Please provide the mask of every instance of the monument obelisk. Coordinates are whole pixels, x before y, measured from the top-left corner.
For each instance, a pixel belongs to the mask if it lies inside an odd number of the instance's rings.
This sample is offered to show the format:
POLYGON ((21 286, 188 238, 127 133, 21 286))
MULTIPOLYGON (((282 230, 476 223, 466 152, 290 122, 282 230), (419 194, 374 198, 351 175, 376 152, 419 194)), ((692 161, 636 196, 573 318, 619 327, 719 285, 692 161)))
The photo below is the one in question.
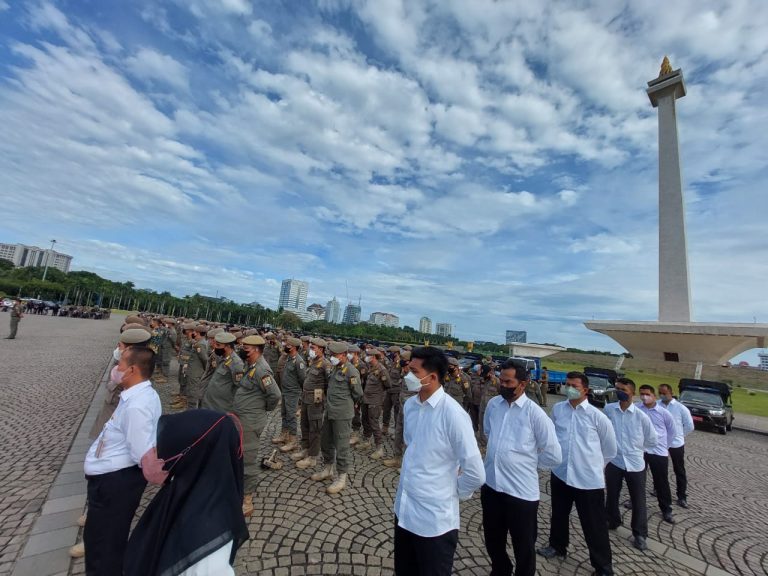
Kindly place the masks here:
POLYGON ((659 77, 648 83, 647 93, 653 107, 658 108, 659 208, 659 322, 691 322, 691 304, 684 204, 675 100, 687 95, 682 70, 672 70, 667 57, 664 57, 659 77))

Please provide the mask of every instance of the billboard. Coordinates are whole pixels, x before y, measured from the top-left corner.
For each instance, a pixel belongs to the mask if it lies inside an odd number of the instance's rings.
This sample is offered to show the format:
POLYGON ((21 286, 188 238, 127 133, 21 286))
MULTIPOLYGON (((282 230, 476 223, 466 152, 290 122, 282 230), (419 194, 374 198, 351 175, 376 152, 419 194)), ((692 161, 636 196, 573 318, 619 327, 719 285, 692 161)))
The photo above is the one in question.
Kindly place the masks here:
POLYGON ((521 343, 527 343, 527 331, 506 330, 506 344, 521 343))

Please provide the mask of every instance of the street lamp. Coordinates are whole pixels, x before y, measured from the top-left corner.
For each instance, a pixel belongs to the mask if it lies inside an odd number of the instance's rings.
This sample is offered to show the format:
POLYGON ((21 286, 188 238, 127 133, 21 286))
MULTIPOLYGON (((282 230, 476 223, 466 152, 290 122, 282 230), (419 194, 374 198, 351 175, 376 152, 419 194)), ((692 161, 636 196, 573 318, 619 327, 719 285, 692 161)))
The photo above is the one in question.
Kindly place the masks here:
POLYGON ((51 242, 51 246, 50 250, 46 256, 46 258, 44 272, 42 279, 42 281, 45 281, 47 273, 49 263, 50 255, 53 250, 56 240, 52 238, 51 242))

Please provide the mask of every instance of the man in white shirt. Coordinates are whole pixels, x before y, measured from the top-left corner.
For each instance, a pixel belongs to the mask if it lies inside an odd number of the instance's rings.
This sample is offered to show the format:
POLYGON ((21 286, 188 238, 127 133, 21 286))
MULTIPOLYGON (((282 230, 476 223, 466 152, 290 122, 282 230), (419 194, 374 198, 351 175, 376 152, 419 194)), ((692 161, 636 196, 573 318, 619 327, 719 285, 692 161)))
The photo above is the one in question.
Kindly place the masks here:
POLYGON ((582 372, 569 372, 566 377, 565 391, 568 400, 554 405, 552 415, 558 440, 562 451, 562 462, 551 473, 551 526, 548 546, 537 551, 545 558, 566 557, 569 540, 569 520, 572 507, 575 503, 592 565, 596 575, 612 575, 612 556, 605 514, 605 484, 604 469, 606 464, 617 455, 616 438, 610 422, 604 414, 588 402, 589 380, 582 372))
POLYGON ((676 492, 678 505, 683 508, 688 508, 687 499, 687 477, 685 467, 685 437, 694 430, 694 423, 689 409, 673 397, 671 386, 662 383, 659 387, 659 394, 661 405, 669 410, 675 420, 676 434, 669 446, 669 455, 671 460, 676 481, 676 492))
POLYGON ((633 545, 641 551, 647 549, 646 539, 648 535, 646 499, 645 490, 646 482, 644 450, 652 448, 657 442, 656 432, 648 416, 632 403, 636 387, 634 382, 627 378, 618 378, 615 385, 619 402, 607 404, 604 409, 604 413, 610 420, 615 432, 617 443, 617 456, 605 467, 606 495, 606 511, 609 529, 615 529, 622 524, 619 508, 619 498, 623 480, 626 481, 632 505, 632 514, 631 525, 633 536, 633 545))
POLYGON ((443 390, 442 383, 447 373, 448 362, 441 350, 431 347, 418 347, 411 351, 410 371, 403 380, 407 388, 418 393, 404 403, 404 441, 407 447, 403 456, 401 473, 394 506, 395 520, 395 538, 394 549, 395 571, 398 576, 448 576, 452 573, 453 559, 458 539, 459 519, 459 501, 468 499, 485 481, 485 472, 469 416, 460 405, 443 390))
POLYGON ((149 381, 154 368, 155 353, 147 347, 131 347, 124 350, 117 365, 116 376, 123 388, 117 408, 92 445, 85 458, 84 469, 87 481, 88 517, 84 531, 86 575, 91 576, 112 576, 122 574, 123 558, 131 523, 147 482, 139 465, 143 458, 155 446, 157 423, 162 412, 160 399, 149 381))
POLYGON ((534 576, 536 572, 536 560, 537 514, 540 495, 537 468, 550 470, 561 462, 561 450, 552 421, 540 407, 529 399, 525 392, 531 378, 526 368, 508 360, 501 368, 499 394, 488 402, 484 415, 483 430, 488 436, 488 447, 485 460, 486 483, 481 490, 484 538, 492 567, 491 576, 512 576, 513 565, 506 551, 507 532, 511 537, 515 558, 515 576, 534 576))

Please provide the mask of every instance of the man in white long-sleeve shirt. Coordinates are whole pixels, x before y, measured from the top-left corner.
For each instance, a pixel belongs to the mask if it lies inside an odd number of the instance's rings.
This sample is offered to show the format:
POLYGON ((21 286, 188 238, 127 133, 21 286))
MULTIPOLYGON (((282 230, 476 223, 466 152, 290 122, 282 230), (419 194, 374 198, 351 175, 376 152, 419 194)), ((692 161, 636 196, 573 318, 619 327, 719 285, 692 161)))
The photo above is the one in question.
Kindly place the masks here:
POLYGON ((694 423, 689 409, 673 397, 672 388, 667 384, 660 384, 659 389, 659 395, 662 406, 667 408, 673 416, 676 427, 676 434, 669 446, 669 454, 676 480, 676 488, 677 504, 683 508, 688 508, 687 499, 687 477, 685 467, 685 437, 694 430, 694 423))
POLYGON ((453 559, 458 539, 459 519, 459 501, 468 499, 485 481, 485 472, 469 416, 457 402, 443 391, 442 383, 447 373, 447 360, 441 350, 430 347, 418 347, 411 352, 410 371, 403 380, 409 390, 419 392, 404 404, 404 441, 406 445, 394 508, 395 518, 395 571, 398 576, 419 575, 449 576, 452 571, 453 559))
POLYGON ((589 404, 587 397, 589 386, 588 378, 580 372, 569 372, 566 377, 566 394, 568 401, 560 402, 553 407, 552 416, 562 452, 562 462, 551 474, 551 502, 552 510, 549 546, 537 551, 546 558, 566 557, 569 540, 569 518, 572 507, 575 502, 587 546, 589 550, 590 562, 598 576, 612 575, 612 556, 605 513, 605 486, 604 469, 606 464, 616 456, 617 450, 615 433, 609 420, 601 411, 589 404))
POLYGON ((561 462, 561 451, 553 423, 542 409, 528 398, 525 392, 530 380, 529 372, 525 367, 508 360, 501 368, 499 394, 489 401, 484 414, 483 430, 488 436, 488 449, 485 460, 486 482, 481 491, 485 545, 491 561, 491 576, 512 576, 513 565, 506 551, 507 533, 511 536, 515 559, 515 576, 534 576, 536 572, 536 560, 537 514, 540 495, 537 468, 550 470, 561 462))

